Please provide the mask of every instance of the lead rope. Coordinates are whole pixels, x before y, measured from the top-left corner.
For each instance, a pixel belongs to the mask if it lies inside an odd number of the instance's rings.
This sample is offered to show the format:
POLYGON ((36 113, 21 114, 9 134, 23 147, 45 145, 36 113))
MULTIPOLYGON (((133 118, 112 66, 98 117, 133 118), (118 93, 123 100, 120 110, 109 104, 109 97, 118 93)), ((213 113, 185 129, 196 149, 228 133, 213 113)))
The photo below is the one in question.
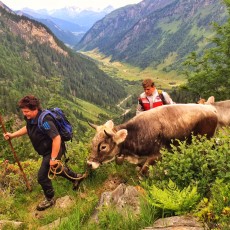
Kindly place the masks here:
POLYGON ((87 177, 89 173, 88 170, 80 177, 75 178, 73 177, 72 177, 66 173, 64 169, 64 164, 60 161, 62 160, 56 160, 57 164, 54 166, 50 166, 48 174, 48 178, 52 180, 53 179, 58 175, 61 174, 64 170, 65 175, 69 178, 75 180, 81 180, 87 177))

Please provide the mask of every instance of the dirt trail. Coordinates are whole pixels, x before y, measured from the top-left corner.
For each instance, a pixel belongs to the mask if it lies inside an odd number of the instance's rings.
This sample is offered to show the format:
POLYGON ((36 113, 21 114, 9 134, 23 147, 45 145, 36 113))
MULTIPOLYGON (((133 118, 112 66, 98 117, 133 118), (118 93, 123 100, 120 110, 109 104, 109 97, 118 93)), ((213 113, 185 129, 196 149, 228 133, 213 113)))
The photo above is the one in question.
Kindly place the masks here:
POLYGON ((132 96, 130 95, 127 96, 127 97, 117 104, 117 107, 124 111, 125 112, 121 115, 123 116, 127 114, 130 110, 131 109, 125 109, 121 107, 122 104, 132 96))

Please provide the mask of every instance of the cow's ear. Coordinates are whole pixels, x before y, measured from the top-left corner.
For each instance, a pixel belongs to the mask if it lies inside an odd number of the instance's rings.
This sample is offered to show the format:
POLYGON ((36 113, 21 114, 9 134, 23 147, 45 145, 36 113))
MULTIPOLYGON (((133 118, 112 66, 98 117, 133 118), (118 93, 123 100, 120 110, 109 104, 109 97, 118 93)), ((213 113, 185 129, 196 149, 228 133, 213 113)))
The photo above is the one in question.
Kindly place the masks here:
POLYGON ((113 129, 114 125, 113 121, 111 120, 110 120, 106 122, 105 125, 107 128, 112 129, 113 129))
POLYGON ((113 139, 116 144, 120 144, 120 143, 124 142, 128 134, 127 130, 126 129, 122 129, 118 131, 118 133, 117 131, 113 137, 113 139))
POLYGON ((215 100, 214 96, 210 96, 207 101, 206 104, 212 104, 216 101, 215 100))

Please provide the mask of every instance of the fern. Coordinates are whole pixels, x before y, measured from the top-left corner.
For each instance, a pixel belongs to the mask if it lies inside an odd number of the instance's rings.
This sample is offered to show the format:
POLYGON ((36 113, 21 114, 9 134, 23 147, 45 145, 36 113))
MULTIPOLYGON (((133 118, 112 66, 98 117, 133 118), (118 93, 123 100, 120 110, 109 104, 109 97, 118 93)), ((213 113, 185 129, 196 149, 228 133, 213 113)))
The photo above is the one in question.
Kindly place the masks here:
POLYGON ((152 205, 161 209, 165 211, 168 210, 168 211, 172 211, 177 215, 183 214, 190 211, 197 203, 200 197, 200 196, 197 192, 197 186, 193 186, 192 188, 189 184, 189 186, 180 191, 175 183, 171 180, 170 179, 167 188, 163 189, 161 189, 155 186, 156 185, 149 186, 149 195, 147 198, 148 202, 152 205))

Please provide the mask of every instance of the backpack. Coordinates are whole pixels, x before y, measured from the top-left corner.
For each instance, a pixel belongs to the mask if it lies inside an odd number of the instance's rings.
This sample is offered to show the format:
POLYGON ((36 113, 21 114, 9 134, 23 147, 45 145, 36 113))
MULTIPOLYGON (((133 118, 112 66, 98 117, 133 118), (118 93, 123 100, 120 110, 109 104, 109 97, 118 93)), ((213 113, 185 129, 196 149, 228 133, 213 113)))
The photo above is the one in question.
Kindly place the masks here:
POLYGON ((43 124, 43 120, 46 115, 50 115, 55 121, 57 127, 62 140, 64 142, 72 140, 73 134, 72 126, 67 119, 63 111, 59 108, 54 108, 50 109, 47 109, 43 111, 42 112, 38 119, 38 126, 41 131, 44 132, 43 124))
POLYGON ((157 90, 160 98, 162 101, 163 105, 166 105, 167 103, 164 97, 163 92, 162 90, 157 90))

